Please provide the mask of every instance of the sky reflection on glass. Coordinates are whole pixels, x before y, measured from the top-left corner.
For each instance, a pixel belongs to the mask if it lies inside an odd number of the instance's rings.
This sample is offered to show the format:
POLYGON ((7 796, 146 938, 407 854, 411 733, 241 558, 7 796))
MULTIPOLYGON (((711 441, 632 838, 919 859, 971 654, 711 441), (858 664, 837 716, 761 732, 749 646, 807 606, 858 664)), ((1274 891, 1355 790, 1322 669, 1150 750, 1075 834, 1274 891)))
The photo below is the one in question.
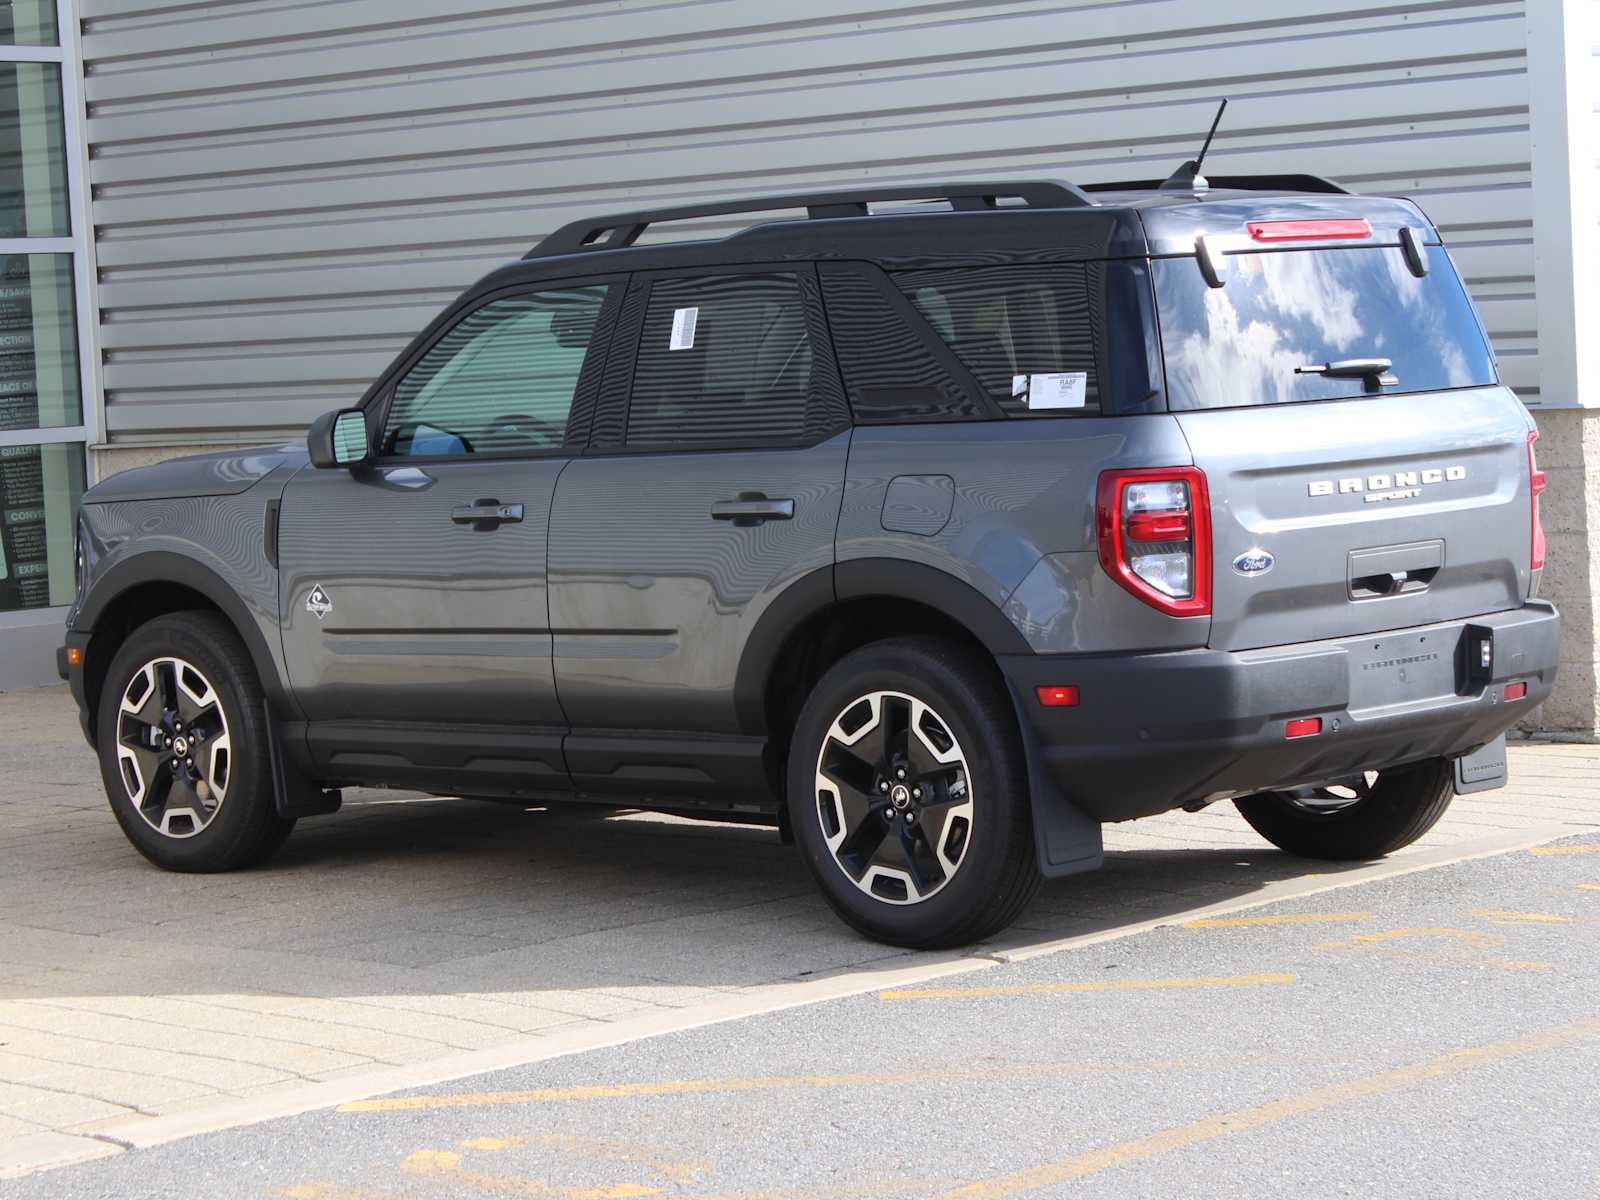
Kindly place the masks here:
POLYGON ((1429 248, 1430 270, 1424 278, 1411 274, 1399 247, 1284 251, 1230 256, 1226 287, 1207 288, 1193 258, 1160 259, 1153 264, 1171 402, 1174 409, 1230 407, 1357 396, 1364 393, 1364 381, 1294 374, 1295 366, 1347 358, 1388 357, 1400 384, 1383 390, 1390 394, 1495 383, 1493 363, 1467 296, 1442 247, 1429 248))

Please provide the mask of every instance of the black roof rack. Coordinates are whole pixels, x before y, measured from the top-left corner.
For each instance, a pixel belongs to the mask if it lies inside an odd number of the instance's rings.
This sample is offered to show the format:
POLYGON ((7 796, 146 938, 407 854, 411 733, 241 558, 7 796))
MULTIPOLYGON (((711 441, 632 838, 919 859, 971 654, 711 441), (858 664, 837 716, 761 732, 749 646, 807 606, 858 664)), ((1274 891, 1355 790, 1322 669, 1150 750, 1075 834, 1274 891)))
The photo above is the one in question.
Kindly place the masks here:
MULTIPOLYGON (((1348 189, 1337 183, 1321 177, 1307 174, 1281 174, 1277 175, 1211 175, 1206 178, 1210 188, 1215 190, 1288 191, 1339 194, 1352 194, 1348 189)), ((1100 182, 1080 185, 1080 190, 1090 193, 1110 191, 1159 191, 1168 181, 1159 179, 1100 182)))
POLYGON ((997 207, 1001 198, 1021 199, 1028 208, 1073 208, 1093 206, 1095 201, 1077 186, 1061 181, 1038 180, 997 182, 989 181, 893 186, 773 195, 580 218, 548 235, 524 257, 533 258, 592 249, 615 249, 633 245, 650 225, 663 222, 805 207, 810 219, 866 216, 870 203, 918 200, 947 200, 955 210, 976 210, 997 207))

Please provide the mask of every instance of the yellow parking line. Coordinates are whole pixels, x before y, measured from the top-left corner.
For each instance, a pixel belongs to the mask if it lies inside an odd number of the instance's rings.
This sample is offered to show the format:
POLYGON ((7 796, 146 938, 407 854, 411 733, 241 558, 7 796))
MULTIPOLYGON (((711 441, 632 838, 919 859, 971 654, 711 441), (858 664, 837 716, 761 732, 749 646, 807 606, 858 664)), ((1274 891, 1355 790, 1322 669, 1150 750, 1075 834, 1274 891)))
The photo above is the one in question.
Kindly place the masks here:
POLYGON ((1371 912, 1343 912, 1339 913, 1314 913, 1232 918, 1207 918, 1190 920, 1182 923, 1183 929, 1201 929, 1231 927, 1264 926, 1315 923, 1345 922, 1372 918, 1375 914, 1371 912))
POLYGON ((1532 847, 1529 852, 1534 855, 1543 856, 1577 855, 1588 854, 1600 854, 1600 844, 1583 844, 1572 846, 1556 846, 1532 847))
POLYGON ((1504 936, 1477 931, 1443 927, 1424 927, 1420 928, 1403 928, 1369 934, 1351 935, 1350 942, 1378 943, 1396 940, 1423 937, 1443 937, 1467 941, 1490 946, 1501 946, 1504 942, 1504 936))
POLYGON ((1461 1073, 1504 1060, 1551 1049, 1600 1034, 1600 1018, 1591 1018, 1521 1038, 1452 1052, 1424 1062, 1309 1091, 1299 1095, 1197 1121, 1053 1162, 976 1182, 945 1193, 934 1200, 1000 1200, 1126 1166, 1212 1140, 1368 1098, 1389 1094, 1428 1080, 1461 1073))
POLYGON ((846 1073, 793 1076, 731 1077, 533 1089, 519 1091, 440 1094, 358 1100, 338 1106, 340 1113, 410 1111, 552 1103, 609 1099, 816 1088, 918 1086, 971 1082, 996 1082, 1075 1078, 1099 1074, 1181 1070, 1218 1065, 1236 1065, 1246 1060, 1237 1055, 1218 1059, 1168 1059, 1123 1061, 1113 1064, 1018 1064, 985 1068, 879 1073, 846 1073))
POLYGON ((1585 883, 1576 885, 1581 890, 1600 891, 1600 883, 1585 883))
POLYGON ((678 1184, 689 1184, 699 1175, 711 1169, 711 1162, 702 1160, 680 1160, 671 1156, 671 1152, 621 1138, 601 1138, 570 1135, 511 1135, 477 1137, 457 1142, 458 1148, 494 1152, 523 1148, 533 1148, 602 1161, 642 1166, 678 1184))
POLYGON ((879 992, 880 1000, 950 999, 1109 991, 1239 986, 1293 983, 1298 978, 1293 974, 1263 974, 1259 975, 1218 977, 1184 977, 1161 979, 1111 980, 943 989, 901 989, 879 992))
POLYGON ((483 1192, 526 1197, 530 1200, 633 1200, 662 1194, 662 1189, 638 1184, 624 1184, 590 1187, 574 1187, 551 1185, 535 1180, 509 1176, 496 1176, 463 1168, 461 1154, 449 1151, 421 1150, 408 1155, 399 1166, 403 1173, 421 1178, 441 1179, 474 1187, 483 1192))
POLYGON ((1525 923, 1551 923, 1558 924, 1571 923, 1572 918, 1568 916, 1541 913, 1495 910, 1481 910, 1474 912, 1474 916, 1490 920, 1498 924, 1525 923))

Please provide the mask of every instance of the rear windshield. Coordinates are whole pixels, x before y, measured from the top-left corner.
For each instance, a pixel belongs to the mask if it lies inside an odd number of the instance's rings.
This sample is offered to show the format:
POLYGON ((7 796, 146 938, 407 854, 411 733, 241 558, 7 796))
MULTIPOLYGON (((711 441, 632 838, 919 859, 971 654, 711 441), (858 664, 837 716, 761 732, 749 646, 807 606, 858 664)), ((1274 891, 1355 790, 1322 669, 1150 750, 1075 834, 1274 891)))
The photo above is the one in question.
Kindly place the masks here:
POLYGON ((1472 305, 1443 247, 1429 247, 1429 273, 1419 278, 1410 271, 1399 246, 1267 252, 1229 256, 1225 287, 1208 287, 1193 257, 1154 260, 1153 267, 1170 405, 1175 410, 1222 408, 1351 397, 1370 393, 1367 380, 1295 372, 1296 367, 1352 359, 1389 358, 1396 383, 1381 387, 1383 395, 1495 384, 1495 367, 1472 305))

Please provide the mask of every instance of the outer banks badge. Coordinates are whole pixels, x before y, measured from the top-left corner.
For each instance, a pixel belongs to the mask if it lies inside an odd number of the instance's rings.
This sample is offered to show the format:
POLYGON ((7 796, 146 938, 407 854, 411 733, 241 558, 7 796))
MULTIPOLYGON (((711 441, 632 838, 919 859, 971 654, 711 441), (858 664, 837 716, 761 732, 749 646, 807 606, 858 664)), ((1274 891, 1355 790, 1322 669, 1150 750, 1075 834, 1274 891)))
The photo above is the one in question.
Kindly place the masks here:
POLYGON ((315 585, 307 597, 305 604, 306 609, 320 621, 330 614, 333 608, 331 600, 320 583, 315 585))

